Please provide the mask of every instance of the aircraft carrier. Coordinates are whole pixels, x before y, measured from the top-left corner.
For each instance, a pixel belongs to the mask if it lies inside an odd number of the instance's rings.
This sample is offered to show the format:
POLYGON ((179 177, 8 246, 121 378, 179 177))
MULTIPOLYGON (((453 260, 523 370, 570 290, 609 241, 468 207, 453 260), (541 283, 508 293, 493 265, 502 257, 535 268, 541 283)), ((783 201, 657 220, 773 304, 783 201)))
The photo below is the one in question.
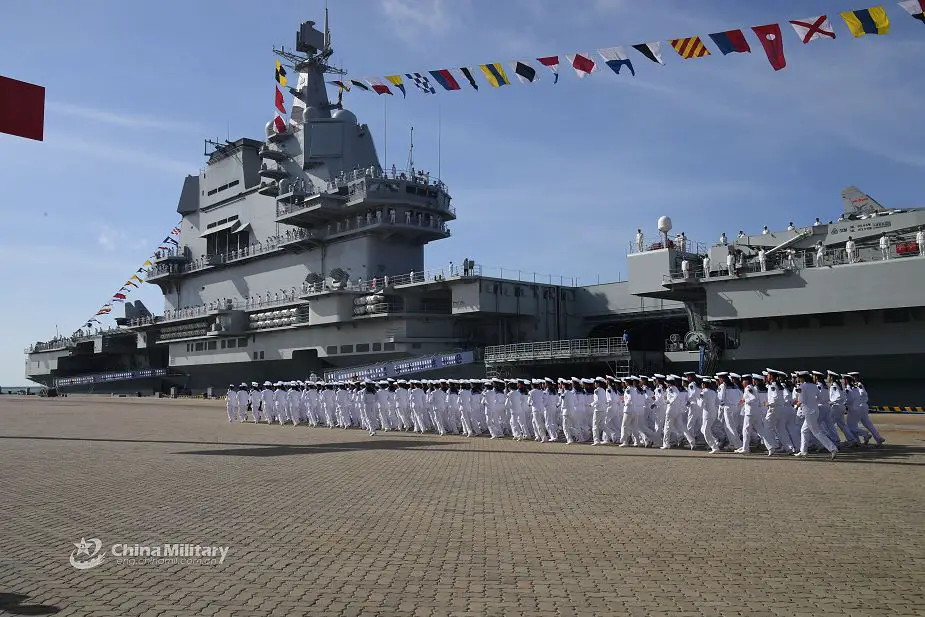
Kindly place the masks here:
POLYGON ((270 380, 427 375, 569 375, 581 372, 645 372, 816 368, 861 371, 868 385, 881 383, 888 391, 873 404, 905 404, 924 393, 914 370, 925 352, 925 263, 915 237, 925 223, 925 210, 888 210, 855 189, 845 191, 845 210, 837 222, 736 237, 709 246, 671 235, 671 222, 663 216, 653 244, 638 236, 628 249, 629 280, 585 287, 567 278, 488 275, 473 254, 441 269, 424 264, 424 245, 449 237, 457 213, 447 184, 425 170, 382 168, 369 127, 327 94, 325 79, 333 49, 327 24, 322 32, 309 20, 297 32, 295 50, 278 52, 298 76, 291 118, 282 131, 268 121, 263 140, 243 138, 213 146, 205 170, 183 181, 176 212, 182 215, 180 246, 158 254, 145 280, 164 293, 163 313, 155 315, 139 302, 125 304, 125 314, 114 327, 36 343, 26 350, 26 378, 64 392, 219 393, 230 383, 270 380), (849 235, 858 247, 849 255, 844 248, 849 235))

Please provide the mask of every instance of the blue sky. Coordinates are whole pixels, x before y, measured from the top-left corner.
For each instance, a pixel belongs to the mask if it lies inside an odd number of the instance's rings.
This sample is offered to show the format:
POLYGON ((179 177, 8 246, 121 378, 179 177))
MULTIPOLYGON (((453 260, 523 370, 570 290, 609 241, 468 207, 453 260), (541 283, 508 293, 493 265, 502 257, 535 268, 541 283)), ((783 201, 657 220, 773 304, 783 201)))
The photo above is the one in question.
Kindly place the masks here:
MULTIPOLYGON (((921 113, 925 28, 890 1, 885 5, 894 25, 889 36, 852 39, 837 12, 863 7, 844 0, 771 2, 646 0, 507 0, 330 0, 335 60, 356 78, 538 57, 783 22, 788 69, 774 73, 751 31, 746 33, 754 53, 722 57, 709 40, 712 57, 683 61, 666 46, 664 68, 631 51, 638 77, 602 71, 580 81, 566 65, 556 86, 546 71, 537 84, 442 93, 428 98, 409 88, 407 100, 352 92, 345 102, 371 128, 384 159, 385 105, 388 109, 388 164, 406 161, 410 126, 414 124, 416 166, 437 170, 437 120, 442 125, 440 167, 459 214, 452 238, 427 248, 432 268, 469 256, 486 265, 580 276, 583 281, 612 280, 625 271, 625 248, 640 225, 652 236, 658 216, 666 214, 692 239, 711 242, 720 234, 838 217, 841 188, 854 183, 888 206, 922 206, 920 183, 925 162, 921 113), (786 20, 829 13, 839 37, 803 46, 786 20)), ((323 17, 322 0, 124 3, 89 0, 75 4, 44 1, 9 4, 0 23, 0 74, 47 87, 45 142, 39 143, 1 135, 0 271, 7 300, 0 305, 0 384, 23 383, 23 346, 76 328, 118 289, 177 221, 176 204, 184 175, 202 167, 203 138, 259 137, 273 110, 272 45, 292 45, 298 22, 323 17)), ((153 286, 132 295, 159 310, 160 296, 153 286)))

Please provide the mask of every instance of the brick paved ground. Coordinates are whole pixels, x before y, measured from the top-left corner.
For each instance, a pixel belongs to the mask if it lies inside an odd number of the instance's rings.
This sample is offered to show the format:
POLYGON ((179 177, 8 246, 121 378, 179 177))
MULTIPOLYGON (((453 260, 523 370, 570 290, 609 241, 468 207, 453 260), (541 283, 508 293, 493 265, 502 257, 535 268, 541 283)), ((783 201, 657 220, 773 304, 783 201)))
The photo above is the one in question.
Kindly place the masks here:
POLYGON ((887 448, 850 454, 838 462, 669 452, 387 434, 368 439, 362 432, 227 423, 220 403, 76 398, 49 400, 0 396, 0 613, 43 614, 41 607, 60 609, 59 615, 505 615, 746 615, 750 617, 796 615, 909 615, 925 613, 925 420, 924 416, 874 416, 890 441, 887 448), (162 544, 169 541, 231 546, 223 565, 119 565, 111 554, 97 569, 75 570, 68 557, 81 537, 102 539, 105 551, 114 543, 162 544))

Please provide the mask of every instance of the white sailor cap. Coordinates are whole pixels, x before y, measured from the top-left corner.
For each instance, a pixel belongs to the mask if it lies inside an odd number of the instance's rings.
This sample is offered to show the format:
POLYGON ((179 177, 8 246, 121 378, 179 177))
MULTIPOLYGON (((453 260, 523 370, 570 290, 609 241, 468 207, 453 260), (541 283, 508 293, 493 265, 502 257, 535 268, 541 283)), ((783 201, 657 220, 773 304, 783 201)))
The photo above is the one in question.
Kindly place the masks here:
POLYGON ((760 380, 765 376, 762 374, 753 373, 752 376, 754 378, 760 380))
POLYGON ((556 382, 551 378, 547 377, 545 379, 544 377, 544 382, 547 383, 552 384, 556 382))
POLYGON ((823 375, 825 374, 820 371, 811 371, 811 374, 815 376, 825 376, 823 375))
POLYGON ((388 385, 388 381, 384 380, 380 380, 377 385, 382 386, 386 386, 388 385))
POLYGON ((802 377, 809 376, 811 372, 807 371, 798 371, 797 370, 796 375, 802 377))
POLYGON ((741 377, 742 380, 752 380, 754 376, 753 374, 746 374, 748 373, 744 374, 741 377))
POLYGON ((400 379, 395 383, 400 384, 407 384, 408 382, 408 381, 404 379, 400 379))
POLYGON ((263 381, 263 386, 268 386, 272 385, 269 381, 265 381, 264 383, 263 381))
POLYGON ((652 376, 656 379, 662 379, 662 380, 666 379, 666 376, 662 374, 657 374, 657 373, 652 376))
POLYGON ((697 374, 695 377, 700 380, 704 380, 708 378, 702 375, 697 374))
POLYGON ((391 378, 387 378, 386 381, 390 383, 396 382, 395 381, 395 379, 391 378))
POLYGON ((696 376, 696 372, 694 371, 687 371, 689 372, 684 372, 683 374, 685 377, 696 376))
POLYGON ((569 383, 568 380, 567 380, 563 378, 558 378, 557 383, 560 384, 564 384, 569 383))
POLYGON ((545 382, 541 379, 532 379, 531 382, 531 384, 538 385, 542 384, 545 382))
POLYGON ((838 377, 840 376, 840 374, 831 370, 828 370, 826 375, 838 377))
POLYGON ((844 375, 846 375, 852 377, 859 377, 861 373, 857 372, 849 372, 844 375))
POLYGON ((259 386, 258 382, 251 382, 251 386, 253 387, 257 387, 259 386))
POLYGON ((718 372, 714 375, 717 377, 724 377, 729 376, 729 373, 727 372, 718 372))
POLYGON ((730 372, 729 375, 731 378, 740 379, 741 379, 742 376, 740 374, 732 372, 730 372))
POLYGON ((669 374, 666 378, 666 380, 671 381, 676 381, 680 379, 680 376, 673 374, 669 374))
POLYGON ((237 387, 233 384, 229 384, 228 388, 229 387, 230 388, 234 388, 237 387))
POLYGON ((247 384, 243 382, 239 385, 239 387, 244 388, 248 387, 247 386, 247 384))
POLYGON ((590 385, 594 383, 594 381, 589 378, 583 378, 582 380, 581 378, 581 383, 586 385, 590 385))

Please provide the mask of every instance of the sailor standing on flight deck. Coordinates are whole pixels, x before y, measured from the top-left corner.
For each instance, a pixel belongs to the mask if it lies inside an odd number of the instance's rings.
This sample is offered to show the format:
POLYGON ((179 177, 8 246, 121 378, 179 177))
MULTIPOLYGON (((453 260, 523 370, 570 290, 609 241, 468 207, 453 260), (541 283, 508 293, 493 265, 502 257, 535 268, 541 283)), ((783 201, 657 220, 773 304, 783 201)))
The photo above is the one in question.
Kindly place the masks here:
POLYGON ((848 263, 851 264, 856 263, 857 259, 856 250, 856 245, 854 241, 851 236, 849 236, 845 247, 847 258, 848 263))
POLYGON ((888 260, 890 257, 889 242, 887 237, 884 232, 879 239, 879 246, 881 254, 881 258, 884 260, 888 260))

